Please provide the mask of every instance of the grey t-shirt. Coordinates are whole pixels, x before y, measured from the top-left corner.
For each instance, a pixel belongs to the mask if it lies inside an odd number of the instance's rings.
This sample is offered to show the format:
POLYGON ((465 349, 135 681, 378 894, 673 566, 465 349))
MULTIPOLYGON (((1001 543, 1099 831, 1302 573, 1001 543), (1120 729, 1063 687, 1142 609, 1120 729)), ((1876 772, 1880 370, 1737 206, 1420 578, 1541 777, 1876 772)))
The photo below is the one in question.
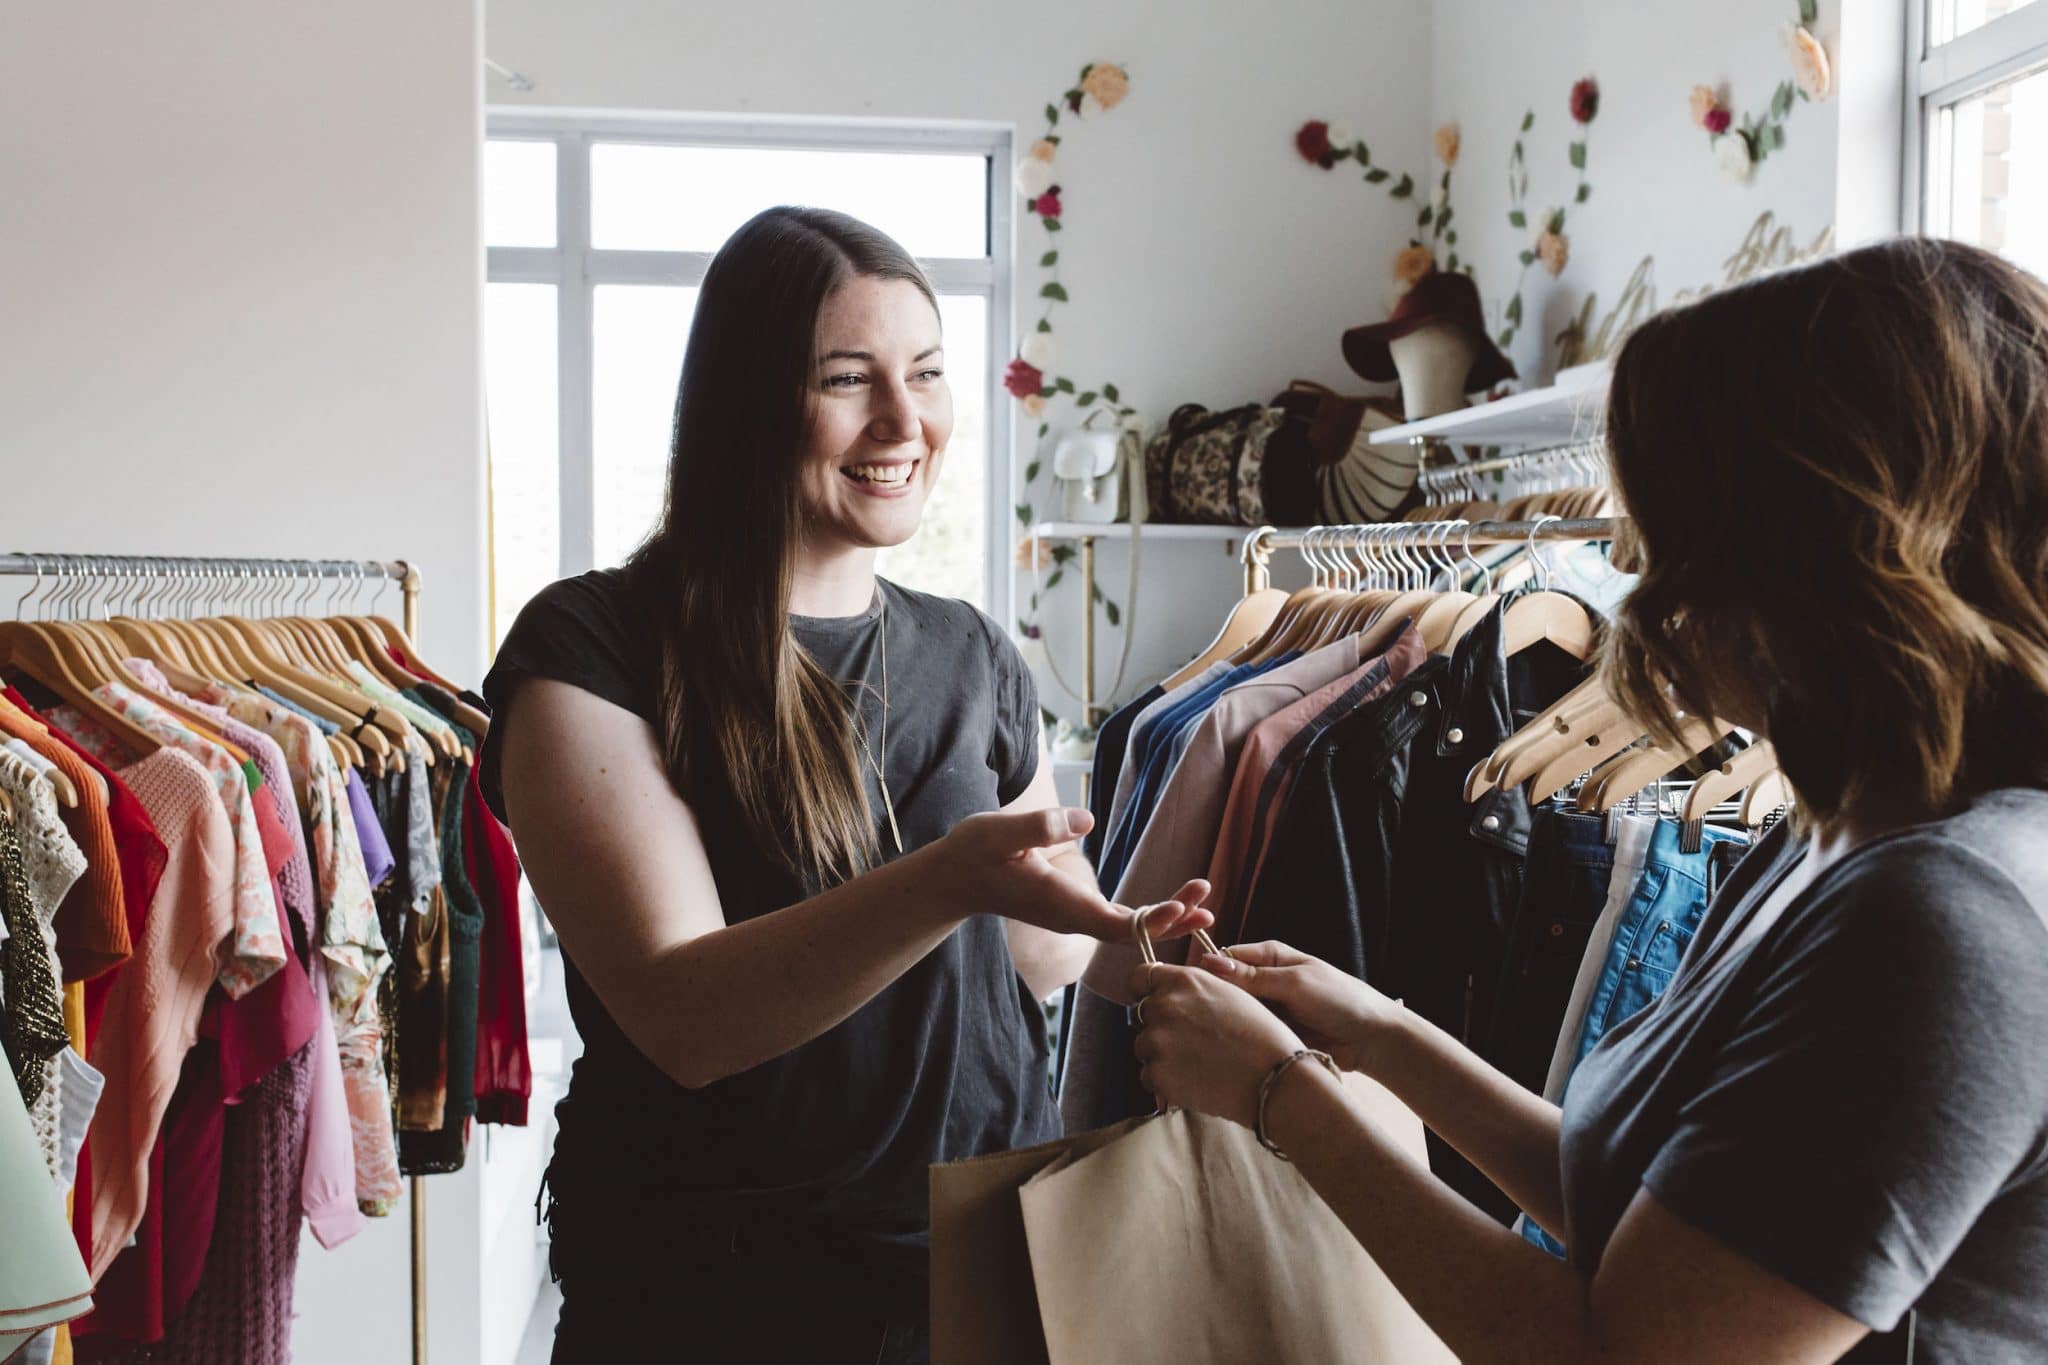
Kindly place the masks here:
POLYGON ((1666 994, 1604 1039, 1574 1073, 1562 1110, 1562 1177, 1571 1263, 1590 1276, 1639 1186, 1684 1220, 1874 1330, 1888 1331, 1915 1308, 1918 1363, 2048 1360, 2048 792, 2010 789, 1984 795, 1958 815, 1870 841, 1821 874, 1755 942, 1739 943, 1743 925, 1803 854, 1787 827, 1773 832, 1728 881, 1666 994))

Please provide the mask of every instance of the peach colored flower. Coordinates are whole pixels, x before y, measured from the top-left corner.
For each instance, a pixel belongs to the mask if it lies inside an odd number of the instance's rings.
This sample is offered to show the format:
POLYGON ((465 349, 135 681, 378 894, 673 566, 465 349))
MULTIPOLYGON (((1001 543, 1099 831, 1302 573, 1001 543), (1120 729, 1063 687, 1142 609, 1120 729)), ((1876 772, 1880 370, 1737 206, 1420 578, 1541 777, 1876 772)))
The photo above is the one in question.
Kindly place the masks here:
POLYGON ((1700 84, 1693 87, 1690 93, 1689 102, 1691 118, 1696 126, 1705 128, 1710 114, 1722 104, 1716 91, 1710 86, 1700 84))
POLYGON ((1405 248, 1396 255, 1393 271, 1395 279, 1400 282, 1404 292, 1435 270, 1435 260, 1430 248, 1418 245, 1405 248))
POLYGON ((1459 125, 1453 121, 1437 127, 1434 136, 1434 146, 1437 157, 1448 167, 1454 165, 1458 157, 1461 145, 1461 134, 1459 125))
POLYGON ((1022 400, 1021 405, 1026 414, 1035 418, 1040 416, 1044 413, 1046 406, 1046 399, 1040 394, 1033 393, 1027 396, 1022 400))
POLYGON ((1802 26, 1795 29, 1792 36, 1791 49, 1794 81, 1800 90, 1811 100, 1825 100, 1831 92, 1832 84, 1831 68, 1825 49, 1809 30, 1802 26))
POLYGON ((1056 145, 1048 139, 1040 139, 1033 144, 1029 151, 1029 156, 1033 159, 1047 163, 1054 161, 1056 154, 1056 145))
POLYGON ((1054 563, 1051 546, 1041 538, 1027 534, 1017 544, 1014 556, 1016 567, 1027 570, 1044 570, 1054 563))
POLYGON ((1129 81, 1127 73, 1120 67, 1109 63, 1093 64, 1079 83, 1085 97, 1091 97, 1104 113, 1120 104, 1128 93, 1129 81))
POLYGON ((1569 260, 1569 238, 1564 234, 1546 229, 1537 239, 1535 250, 1538 259, 1553 277, 1559 276, 1569 260))

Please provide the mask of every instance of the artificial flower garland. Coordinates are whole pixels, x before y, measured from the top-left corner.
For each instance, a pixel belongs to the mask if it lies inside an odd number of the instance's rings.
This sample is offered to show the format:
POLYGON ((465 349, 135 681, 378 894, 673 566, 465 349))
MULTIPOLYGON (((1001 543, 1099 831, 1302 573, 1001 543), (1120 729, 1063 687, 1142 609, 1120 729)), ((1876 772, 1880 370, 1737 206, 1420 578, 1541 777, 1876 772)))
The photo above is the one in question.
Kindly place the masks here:
MULTIPOLYGON (((1418 212, 1417 228, 1430 230, 1428 241, 1414 235, 1394 259, 1393 274, 1403 292, 1437 269, 1474 274, 1473 266, 1459 257, 1451 196, 1452 173, 1463 145, 1460 126, 1453 122, 1438 126, 1433 136, 1433 149, 1442 166, 1435 197, 1418 212)), ((1333 170, 1339 162, 1352 161, 1364 167, 1363 181, 1379 186, 1393 178, 1391 170, 1372 162, 1367 144, 1340 125, 1313 119, 1297 130, 1294 146, 1303 159, 1323 170, 1333 170)), ((1565 234, 1566 208, 1550 209, 1531 245, 1520 252, 1521 272, 1503 314, 1505 325, 1498 339, 1503 347, 1511 342, 1523 319, 1522 287, 1529 268, 1539 262, 1554 277, 1561 273, 1569 259, 1569 240, 1565 234)), ((1599 110, 1599 86, 1590 76, 1573 83, 1567 108, 1580 133, 1569 145, 1569 160, 1578 177, 1572 202, 1585 203, 1593 193, 1587 175, 1587 131, 1599 110)), ((1529 221, 1525 206, 1528 178, 1524 140, 1535 121, 1535 110, 1526 111, 1510 156, 1508 221, 1515 229, 1527 231, 1529 221)), ((1414 193, 1414 177, 1404 173, 1387 191, 1393 199, 1407 199, 1414 193)))
POLYGON ((1689 95, 1689 109, 1693 123, 1706 133, 1723 177, 1735 183, 1747 183, 1756 164, 1786 145, 1785 125, 1797 101, 1822 101, 1832 94, 1834 75, 1825 49, 1810 30, 1818 15, 1818 0, 1799 0, 1799 22, 1790 27, 1786 40, 1794 74, 1778 84, 1765 114, 1744 116, 1738 125, 1722 94, 1710 85, 1695 85, 1689 95))
MULTIPOLYGON (((1033 331, 1026 335, 1004 374, 1004 386, 1031 417, 1038 418, 1037 438, 1041 443, 1052 425, 1046 417, 1048 404, 1062 394, 1071 396, 1087 427, 1105 415, 1121 425, 1136 417, 1136 410, 1122 403, 1119 387, 1109 381, 1084 389, 1070 378, 1053 372, 1059 358, 1051 318, 1056 307, 1071 300, 1059 277, 1060 254, 1054 235, 1064 230, 1064 202, 1055 167, 1062 139, 1058 132, 1063 110, 1074 117, 1090 117, 1112 111, 1129 95, 1129 75, 1120 65, 1095 61, 1083 67, 1075 85, 1045 107, 1046 129, 1020 160, 1014 172, 1014 185, 1049 237, 1038 266, 1049 274, 1038 293, 1045 307, 1033 331)), ((1037 571, 1050 563, 1053 571, 1029 596, 1030 619, 1018 622, 1020 633, 1035 639, 1041 632, 1035 622, 1041 592, 1057 586, 1075 550, 1067 545, 1046 546, 1029 532, 1036 518, 1029 492, 1041 473, 1041 461, 1034 455, 1024 470, 1024 485, 1014 511, 1026 534, 1017 547, 1017 566, 1037 571)), ((1097 586, 1093 595, 1112 627, 1120 625, 1121 608, 1097 586)))

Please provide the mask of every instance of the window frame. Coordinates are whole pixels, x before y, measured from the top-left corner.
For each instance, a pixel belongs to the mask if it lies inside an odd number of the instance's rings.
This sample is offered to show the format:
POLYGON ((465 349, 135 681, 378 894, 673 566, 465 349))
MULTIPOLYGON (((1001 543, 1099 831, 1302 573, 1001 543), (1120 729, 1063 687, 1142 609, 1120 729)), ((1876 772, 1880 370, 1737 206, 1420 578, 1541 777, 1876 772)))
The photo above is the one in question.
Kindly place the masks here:
POLYGON ((1946 236, 1950 226, 1952 187, 1940 143, 1947 133, 1954 106, 2025 73, 2048 66, 2048 0, 2035 0, 1968 32, 1937 45, 1931 43, 1932 9, 1941 0, 1909 0, 1907 7, 1907 47, 1906 132, 1903 162, 1902 220, 1907 231, 1946 236))
POLYGON ((984 382, 988 456, 984 493, 985 539, 983 590, 990 615, 1010 620, 1012 578, 1004 539, 1013 481, 1014 426, 999 371, 1014 334, 1015 222, 1011 195, 998 191, 1007 185, 1014 135, 1006 125, 963 122, 921 123, 873 120, 598 114, 495 107, 486 111, 485 140, 547 141, 555 144, 556 244, 552 247, 486 246, 486 283, 536 283, 556 286, 558 375, 559 573, 566 578, 595 566, 594 318, 596 290, 601 285, 699 286, 713 257, 707 252, 598 249, 591 245, 590 149, 595 142, 621 142, 682 146, 896 153, 968 152, 988 159, 988 252, 983 258, 918 258, 939 294, 980 295, 987 305, 989 371, 984 382))

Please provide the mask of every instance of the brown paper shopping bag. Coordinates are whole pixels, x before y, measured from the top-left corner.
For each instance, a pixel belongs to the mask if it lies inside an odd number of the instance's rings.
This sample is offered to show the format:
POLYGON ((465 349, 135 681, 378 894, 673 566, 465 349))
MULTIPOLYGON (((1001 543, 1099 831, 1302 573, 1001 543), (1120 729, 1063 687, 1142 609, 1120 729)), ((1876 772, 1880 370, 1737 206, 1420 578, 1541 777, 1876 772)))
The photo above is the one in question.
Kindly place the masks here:
POLYGON ((1084 1134, 1035 1146, 930 1167, 932 1365, 1048 1365, 1018 1192, 1034 1174, 1071 1154, 1087 1154, 1150 1120, 1141 1117, 1084 1134))
MULTIPOLYGON (((1262 1149, 1249 1131, 1226 1120, 1177 1111, 1142 1121, 1089 1150, 1069 1150, 1025 1181, 1019 1195, 1046 1355, 1051 1365, 1165 1365, 1433 1365, 1455 1359, 1295 1168, 1262 1149)), ((1347 1073, 1344 1081, 1358 1107, 1420 1165, 1426 1161, 1422 1124, 1398 1100, 1367 1077, 1347 1073)))

